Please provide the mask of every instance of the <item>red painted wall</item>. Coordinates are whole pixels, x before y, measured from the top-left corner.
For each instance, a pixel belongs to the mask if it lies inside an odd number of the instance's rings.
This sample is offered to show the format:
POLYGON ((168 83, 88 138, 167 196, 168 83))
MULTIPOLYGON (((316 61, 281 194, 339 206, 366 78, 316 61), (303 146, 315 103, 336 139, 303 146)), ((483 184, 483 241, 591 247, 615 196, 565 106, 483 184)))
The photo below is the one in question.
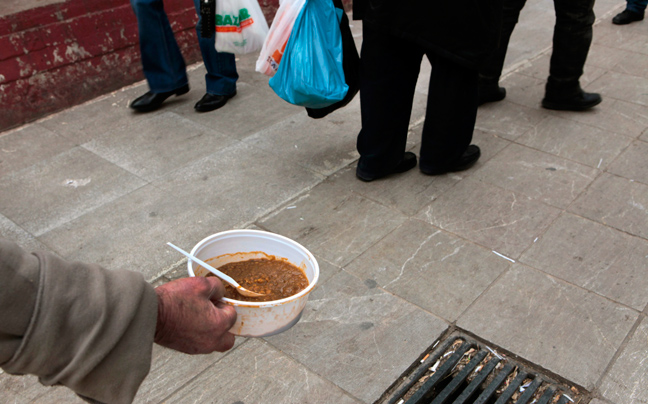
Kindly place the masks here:
MULTIPOLYGON (((64 2, 0 17, 0 131, 5 130, 86 101, 143 79, 141 67, 137 34, 137 22, 128 0, 68 0, 64 2)), ((192 0, 165 0, 165 8, 179 44, 187 63, 193 63, 201 59, 194 28, 197 19, 192 0)), ((279 0, 259 0, 260 4, 270 23, 278 7, 279 0)), ((348 7, 352 0, 345 0, 348 7)))

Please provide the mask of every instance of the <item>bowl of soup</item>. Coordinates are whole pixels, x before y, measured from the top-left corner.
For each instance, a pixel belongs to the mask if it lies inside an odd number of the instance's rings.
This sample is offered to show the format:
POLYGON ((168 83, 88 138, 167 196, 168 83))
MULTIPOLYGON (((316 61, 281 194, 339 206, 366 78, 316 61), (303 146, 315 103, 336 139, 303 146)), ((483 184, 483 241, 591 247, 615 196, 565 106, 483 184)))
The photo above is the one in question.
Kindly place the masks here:
MULTIPOLYGON (((237 320, 230 332, 236 335, 248 337, 260 337, 273 335, 285 331, 298 322, 308 299, 319 278, 319 266, 314 256, 302 245, 286 237, 273 233, 257 230, 231 230, 214 234, 205 238, 195 245, 191 251, 193 255, 210 265, 230 275, 245 288, 266 295, 262 298, 247 298, 240 295, 232 288, 226 285, 226 296, 222 299, 225 303, 233 306, 237 313, 237 320)), ((188 264, 188 276, 214 276, 207 270, 189 259, 188 264)))

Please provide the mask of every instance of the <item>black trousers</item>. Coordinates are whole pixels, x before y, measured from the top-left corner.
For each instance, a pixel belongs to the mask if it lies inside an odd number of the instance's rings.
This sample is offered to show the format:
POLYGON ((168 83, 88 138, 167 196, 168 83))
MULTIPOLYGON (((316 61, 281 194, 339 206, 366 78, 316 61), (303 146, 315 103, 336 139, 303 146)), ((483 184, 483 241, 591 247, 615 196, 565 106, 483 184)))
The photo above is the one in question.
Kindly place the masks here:
POLYGON ((415 89, 423 56, 427 54, 432 66, 419 161, 429 167, 442 167, 458 159, 471 143, 477 112, 478 71, 464 67, 448 59, 442 58, 430 53, 413 43, 405 41, 369 24, 364 24, 361 57, 360 91, 362 128, 357 138, 357 148, 361 156, 358 165, 363 171, 374 174, 390 172, 401 160, 405 151, 415 89))
MULTIPOLYGON (((579 88, 579 82, 592 40, 592 26, 595 20, 593 8, 595 0, 554 0, 556 19, 553 37, 553 47, 550 65, 550 72, 547 84, 547 91, 571 92, 579 88)), ((480 76, 482 80, 497 82, 501 75, 510 38, 526 0, 504 0, 500 46, 492 55, 480 72, 480 76)))

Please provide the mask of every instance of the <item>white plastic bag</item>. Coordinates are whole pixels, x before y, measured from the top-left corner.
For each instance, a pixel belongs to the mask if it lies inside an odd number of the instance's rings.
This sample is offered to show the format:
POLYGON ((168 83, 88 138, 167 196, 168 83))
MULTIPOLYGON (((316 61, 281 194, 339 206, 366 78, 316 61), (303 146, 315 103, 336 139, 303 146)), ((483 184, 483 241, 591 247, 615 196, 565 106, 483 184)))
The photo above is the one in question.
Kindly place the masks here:
POLYGON ((257 0, 216 0, 216 32, 215 47, 218 52, 225 52, 237 54, 244 54, 259 51, 263 45, 269 29, 265 18, 257 0))
POLYGON ((306 0, 281 0, 280 5, 266 38, 257 61, 255 70, 271 77, 275 74, 278 68, 287 42, 290 36, 295 20, 304 6, 306 0))

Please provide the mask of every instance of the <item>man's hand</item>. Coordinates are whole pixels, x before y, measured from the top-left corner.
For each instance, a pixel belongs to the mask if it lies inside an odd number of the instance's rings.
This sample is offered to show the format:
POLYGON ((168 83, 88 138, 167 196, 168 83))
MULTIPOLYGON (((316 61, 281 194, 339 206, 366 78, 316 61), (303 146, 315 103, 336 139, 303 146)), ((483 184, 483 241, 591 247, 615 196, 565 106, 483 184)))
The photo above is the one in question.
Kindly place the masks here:
POLYGON ((236 320, 236 313, 233 307, 225 304, 220 300, 224 294, 224 288, 220 280, 214 277, 205 278, 201 277, 190 277, 176 280, 160 286, 155 289, 158 297, 158 314, 155 341, 159 345, 190 354, 201 354, 216 351, 223 352, 233 347, 235 339, 234 335, 228 332, 236 320))

